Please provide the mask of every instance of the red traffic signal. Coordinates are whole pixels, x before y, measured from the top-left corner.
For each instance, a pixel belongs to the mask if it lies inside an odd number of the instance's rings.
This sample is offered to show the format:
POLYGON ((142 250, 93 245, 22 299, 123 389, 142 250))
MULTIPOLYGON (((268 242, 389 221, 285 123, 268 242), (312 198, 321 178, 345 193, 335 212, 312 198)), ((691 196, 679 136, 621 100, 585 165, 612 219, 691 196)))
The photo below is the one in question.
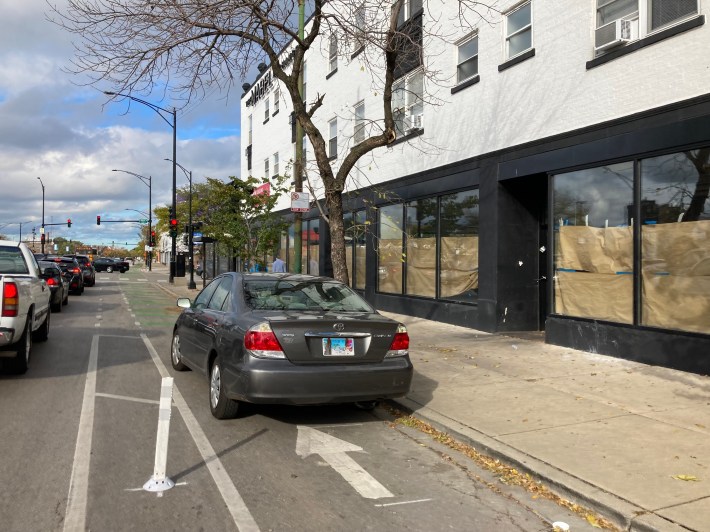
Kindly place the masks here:
POLYGON ((178 220, 173 218, 173 219, 170 220, 170 224, 171 228, 176 229, 177 229, 178 224, 178 220))
POLYGON ((71 219, 67 219, 67 227, 70 228, 71 228, 72 223, 71 219))
POLYGON ((96 220, 97 225, 100 225, 101 223, 101 219, 100 215, 97 215, 96 219, 97 221, 96 220))

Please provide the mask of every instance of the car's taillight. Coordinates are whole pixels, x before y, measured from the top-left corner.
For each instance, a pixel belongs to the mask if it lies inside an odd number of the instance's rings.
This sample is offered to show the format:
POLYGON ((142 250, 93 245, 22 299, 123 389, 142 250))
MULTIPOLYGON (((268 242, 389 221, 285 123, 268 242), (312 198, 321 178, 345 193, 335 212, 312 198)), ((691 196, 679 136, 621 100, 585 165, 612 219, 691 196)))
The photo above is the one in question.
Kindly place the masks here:
POLYGON ((47 278, 46 281, 47 285, 51 286, 55 286, 58 285, 58 281, 54 278, 53 277, 51 278, 47 278))
POLYGON ((401 324, 399 324, 393 340, 385 357, 396 357, 408 355, 409 342, 409 338, 406 327, 401 324))
POLYGON ((19 301, 19 292, 16 283, 7 281, 3 285, 2 314, 3 317, 15 317, 18 315, 19 301))
POLYGON ((268 322, 263 322, 251 327, 247 332, 244 339, 244 348, 253 355, 260 358, 277 358, 282 359, 286 358, 282 348, 279 342, 270 326, 268 322))
POLYGON ((78 274, 82 273, 81 272, 81 269, 79 268, 73 268, 73 273, 78 274))

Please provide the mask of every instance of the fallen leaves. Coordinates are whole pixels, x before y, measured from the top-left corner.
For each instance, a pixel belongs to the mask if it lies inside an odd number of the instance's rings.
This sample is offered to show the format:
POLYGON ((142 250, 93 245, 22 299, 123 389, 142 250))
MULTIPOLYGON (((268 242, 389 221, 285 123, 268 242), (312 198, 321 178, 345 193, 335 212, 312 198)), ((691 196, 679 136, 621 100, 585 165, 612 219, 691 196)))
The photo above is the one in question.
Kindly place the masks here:
POLYGON ((678 475, 672 475, 671 479, 672 478, 679 480, 690 482, 698 482, 701 480, 700 479, 693 475, 680 474, 678 475))

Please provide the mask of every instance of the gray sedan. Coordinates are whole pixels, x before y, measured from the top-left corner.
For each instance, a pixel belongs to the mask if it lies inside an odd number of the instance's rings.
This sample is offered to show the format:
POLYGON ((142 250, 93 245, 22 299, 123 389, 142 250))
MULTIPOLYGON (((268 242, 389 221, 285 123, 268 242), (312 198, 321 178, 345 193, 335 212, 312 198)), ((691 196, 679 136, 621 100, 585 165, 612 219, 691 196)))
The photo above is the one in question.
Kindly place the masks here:
POLYGON ((178 371, 193 369, 209 377, 209 403, 212 414, 219 419, 234 417, 237 413, 239 402, 297 404, 354 403, 362 408, 373 408, 381 400, 405 395, 410 390, 413 368, 408 354, 409 338, 404 325, 381 315, 348 286, 329 278, 283 273, 238 273, 230 272, 217 277, 191 301, 182 297, 176 302, 183 310, 174 327, 171 351, 172 367, 178 371))

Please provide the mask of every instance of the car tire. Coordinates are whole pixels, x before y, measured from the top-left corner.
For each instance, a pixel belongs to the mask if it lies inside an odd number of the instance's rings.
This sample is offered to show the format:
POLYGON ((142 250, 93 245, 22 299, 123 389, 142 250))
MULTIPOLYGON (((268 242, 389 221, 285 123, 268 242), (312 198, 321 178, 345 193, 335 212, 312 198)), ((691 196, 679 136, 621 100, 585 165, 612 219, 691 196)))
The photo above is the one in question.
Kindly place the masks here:
POLYGON ((111 266, 107 266, 106 268, 106 272, 108 273, 112 273, 113 271, 113 267, 111 266))
POLYGON ((56 312, 58 313, 62 311, 62 306, 63 302, 61 300, 60 302, 52 304, 51 306, 51 310, 52 312, 56 312))
POLYGON ((171 344, 171 363, 174 370, 181 371, 185 371, 189 369, 182 361, 182 358, 180 348, 180 339, 179 334, 175 330, 171 344))
POLYGON ((32 318, 30 315, 26 322, 23 334, 18 344, 18 349, 16 355, 12 358, 4 359, 3 368, 9 373, 18 375, 26 373, 32 348, 32 343, 31 324, 32 318))
POLYGON ((239 402, 226 397, 222 380, 222 364, 219 356, 214 361, 210 370, 209 387, 209 402, 212 415, 219 420, 230 419, 236 416, 239 406, 239 402))
POLYGON ((366 411, 371 411, 375 409, 379 404, 379 401, 374 400, 376 401, 364 401, 356 402, 354 403, 355 407, 361 410, 366 411))
POLYGON ((51 312, 48 311, 46 315, 45 319, 40 327, 34 332, 33 336, 34 336, 33 340, 40 342, 48 341, 50 326, 51 312))
POLYGON ((62 305, 67 305, 69 301, 69 293, 67 290, 67 293, 62 303, 62 305))

